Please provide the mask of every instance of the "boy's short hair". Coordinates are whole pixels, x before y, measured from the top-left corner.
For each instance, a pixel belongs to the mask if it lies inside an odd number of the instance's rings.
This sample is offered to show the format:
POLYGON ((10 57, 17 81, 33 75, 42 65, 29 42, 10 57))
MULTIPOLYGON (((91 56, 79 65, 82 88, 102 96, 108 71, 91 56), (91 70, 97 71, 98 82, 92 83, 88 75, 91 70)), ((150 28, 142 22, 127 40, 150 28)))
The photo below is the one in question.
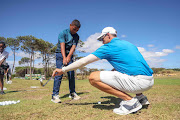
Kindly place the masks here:
POLYGON ((5 42, 1 41, 0 40, 0 44, 3 44, 3 46, 6 46, 5 42))
POLYGON ((73 20, 71 24, 77 26, 79 29, 81 26, 80 22, 76 19, 74 20, 73 20))

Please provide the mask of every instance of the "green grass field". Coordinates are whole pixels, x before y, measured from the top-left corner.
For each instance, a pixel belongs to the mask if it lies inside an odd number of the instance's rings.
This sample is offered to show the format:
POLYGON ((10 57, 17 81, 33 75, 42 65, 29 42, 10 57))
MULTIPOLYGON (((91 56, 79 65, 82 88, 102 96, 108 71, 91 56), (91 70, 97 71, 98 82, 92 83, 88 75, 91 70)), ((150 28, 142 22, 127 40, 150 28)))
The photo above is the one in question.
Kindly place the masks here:
POLYGON ((162 78, 155 78, 155 84, 152 89, 144 93, 148 98, 151 104, 148 109, 142 109, 139 113, 126 115, 127 116, 121 116, 113 113, 113 108, 118 107, 120 99, 114 96, 105 93, 95 88, 90 85, 88 80, 76 80, 76 88, 77 94, 81 95, 81 99, 76 101, 69 98, 69 94, 68 81, 66 80, 62 81, 60 93, 62 103, 56 104, 50 101, 52 92, 53 81, 50 81, 45 87, 41 87, 38 80, 33 80, 13 79, 13 84, 4 84, 7 89, 5 95, 0 95, 0 102, 4 101, 13 100, 20 100, 21 102, 17 104, 8 105, 4 106, 0 106, 0 120, 180 120, 180 78, 176 77, 175 78, 171 77, 164 77, 162 78), (31 88, 31 86, 38 86, 38 88, 31 88), (98 101, 101 101, 102 104, 98 104, 98 101))

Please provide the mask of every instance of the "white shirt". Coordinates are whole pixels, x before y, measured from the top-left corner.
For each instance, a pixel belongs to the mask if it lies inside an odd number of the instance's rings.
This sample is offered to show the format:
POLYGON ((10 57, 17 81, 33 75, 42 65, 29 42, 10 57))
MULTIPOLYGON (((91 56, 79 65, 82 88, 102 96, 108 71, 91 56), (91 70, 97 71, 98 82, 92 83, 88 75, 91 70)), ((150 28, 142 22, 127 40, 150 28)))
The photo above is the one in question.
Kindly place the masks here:
MULTIPOLYGON (((5 51, 4 51, 1 53, 0 51, 0 61, 4 59, 5 57, 7 60, 9 53, 5 51)), ((7 61, 5 60, 3 63, 5 63, 7 61)))

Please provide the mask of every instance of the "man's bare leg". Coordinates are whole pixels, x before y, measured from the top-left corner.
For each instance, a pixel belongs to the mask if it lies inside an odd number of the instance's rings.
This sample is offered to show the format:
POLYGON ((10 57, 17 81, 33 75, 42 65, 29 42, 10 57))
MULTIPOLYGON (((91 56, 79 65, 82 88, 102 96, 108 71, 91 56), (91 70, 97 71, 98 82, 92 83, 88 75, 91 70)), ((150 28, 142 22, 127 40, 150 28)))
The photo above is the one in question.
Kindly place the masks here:
POLYGON ((142 93, 138 93, 138 94, 135 95, 138 96, 142 95, 142 93))
POLYGON ((105 92, 116 96, 124 100, 130 100, 133 98, 131 96, 124 92, 118 90, 102 82, 101 83, 100 76, 100 71, 96 71, 98 72, 92 72, 89 77, 89 81, 91 84, 92 85, 97 88, 100 89, 100 90, 105 92))

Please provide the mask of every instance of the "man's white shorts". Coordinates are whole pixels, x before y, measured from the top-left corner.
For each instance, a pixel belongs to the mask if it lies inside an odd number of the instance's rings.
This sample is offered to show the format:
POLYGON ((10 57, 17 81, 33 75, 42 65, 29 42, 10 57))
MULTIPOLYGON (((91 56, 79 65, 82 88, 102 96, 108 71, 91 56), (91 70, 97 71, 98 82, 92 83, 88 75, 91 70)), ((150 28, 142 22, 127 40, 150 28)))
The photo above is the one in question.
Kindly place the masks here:
POLYGON ((134 93, 136 94, 141 93, 149 89, 153 86, 154 82, 154 80, 153 76, 149 76, 141 75, 132 76, 118 72, 119 71, 101 71, 100 74, 100 80, 104 83, 114 88, 124 92, 130 93, 134 93))

